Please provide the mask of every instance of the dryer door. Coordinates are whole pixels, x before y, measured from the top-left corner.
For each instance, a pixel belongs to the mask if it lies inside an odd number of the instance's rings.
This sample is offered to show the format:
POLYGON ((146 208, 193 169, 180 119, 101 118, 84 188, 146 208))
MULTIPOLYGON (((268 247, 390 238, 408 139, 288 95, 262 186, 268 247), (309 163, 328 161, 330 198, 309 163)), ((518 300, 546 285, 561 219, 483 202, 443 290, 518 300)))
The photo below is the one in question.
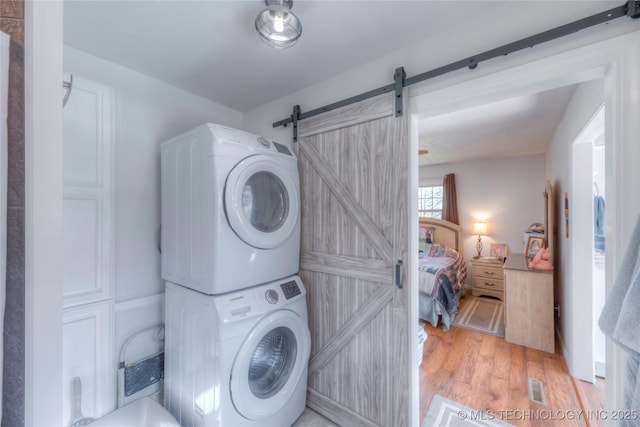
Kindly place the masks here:
POLYGON ((271 157, 264 155, 256 155, 247 158, 240 162, 230 173, 227 179, 225 190, 225 207, 228 220, 230 225, 236 234, 246 243, 256 248, 265 249, 275 248, 285 242, 293 232, 298 223, 299 213, 299 203, 297 178, 292 173, 271 157))
POLYGON ((302 377, 307 375, 307 367, 310 351, 310 335, 306 320, 289 310, 279 310, 260 320, 250 333, 240 348, 233 365, 230 382, 231 396, 234 406, 241 415, 250 420, 259 420, 272 415, 279 411, 291 398, 302 377))

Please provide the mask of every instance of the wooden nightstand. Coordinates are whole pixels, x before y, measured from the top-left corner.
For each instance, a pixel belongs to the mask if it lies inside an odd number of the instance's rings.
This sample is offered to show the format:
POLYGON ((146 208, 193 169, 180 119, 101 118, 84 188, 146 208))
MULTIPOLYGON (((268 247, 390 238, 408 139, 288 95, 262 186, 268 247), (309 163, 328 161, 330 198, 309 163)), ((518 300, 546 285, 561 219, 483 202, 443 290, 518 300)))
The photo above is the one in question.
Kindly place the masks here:
POLYGON ((504 279, 503 262, 495 258, 483 257, 476 257, 471 260, 473 267, 473 286, 472 295, 477 296, 482 295, 496 297, 504 302, 504 279))

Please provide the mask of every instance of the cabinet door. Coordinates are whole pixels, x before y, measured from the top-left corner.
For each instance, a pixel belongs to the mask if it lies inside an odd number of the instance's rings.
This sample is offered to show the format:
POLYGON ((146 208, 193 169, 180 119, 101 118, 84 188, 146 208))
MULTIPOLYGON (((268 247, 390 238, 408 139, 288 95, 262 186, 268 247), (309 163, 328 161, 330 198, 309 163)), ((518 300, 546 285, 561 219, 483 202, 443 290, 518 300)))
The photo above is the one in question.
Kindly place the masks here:
POLYGON ((553 300, 553 274, 511 270, 505 270, 506 293, 505 316, 505 339, 509 342, 553 353, 554 349, 553 300))
POLYGON ((74 76, 73 89, 63 112, 63 176, 64 182, 63 219, 64 307, 70 307, 112 298, 113 249, 114 245, 112 221, 113 167, 113 89, 74 76))

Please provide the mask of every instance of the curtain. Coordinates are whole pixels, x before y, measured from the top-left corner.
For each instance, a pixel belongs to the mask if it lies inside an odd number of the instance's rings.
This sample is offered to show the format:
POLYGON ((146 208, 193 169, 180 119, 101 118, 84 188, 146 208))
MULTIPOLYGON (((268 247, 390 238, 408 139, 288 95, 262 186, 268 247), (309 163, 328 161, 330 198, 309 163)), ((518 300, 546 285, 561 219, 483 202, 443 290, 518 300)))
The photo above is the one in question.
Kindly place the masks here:
POLYGON ((459 220, 457 202, 457 194, 455 180, 455 173, 445 175, 443 183, 443 187, 444 197, 442 219, 459 225, 459 220))

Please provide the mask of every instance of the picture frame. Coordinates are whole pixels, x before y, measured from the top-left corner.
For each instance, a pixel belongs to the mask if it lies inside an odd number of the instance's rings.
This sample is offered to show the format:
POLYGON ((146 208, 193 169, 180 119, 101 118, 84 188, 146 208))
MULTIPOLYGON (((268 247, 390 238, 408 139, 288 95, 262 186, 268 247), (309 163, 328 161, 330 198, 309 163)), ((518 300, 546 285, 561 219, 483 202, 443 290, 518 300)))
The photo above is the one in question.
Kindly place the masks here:
POLYGON ((542 236, 529 236, 528 239, 525 252, 525 256, 528 261, 532 260, 540 250, 544 249, 545 238, 542 236))
POLYGON ((507 257, 508 251, 508 245, 505 243, 490 243, 490 256, 498 259, 502 261, 503 260, 507 257))

